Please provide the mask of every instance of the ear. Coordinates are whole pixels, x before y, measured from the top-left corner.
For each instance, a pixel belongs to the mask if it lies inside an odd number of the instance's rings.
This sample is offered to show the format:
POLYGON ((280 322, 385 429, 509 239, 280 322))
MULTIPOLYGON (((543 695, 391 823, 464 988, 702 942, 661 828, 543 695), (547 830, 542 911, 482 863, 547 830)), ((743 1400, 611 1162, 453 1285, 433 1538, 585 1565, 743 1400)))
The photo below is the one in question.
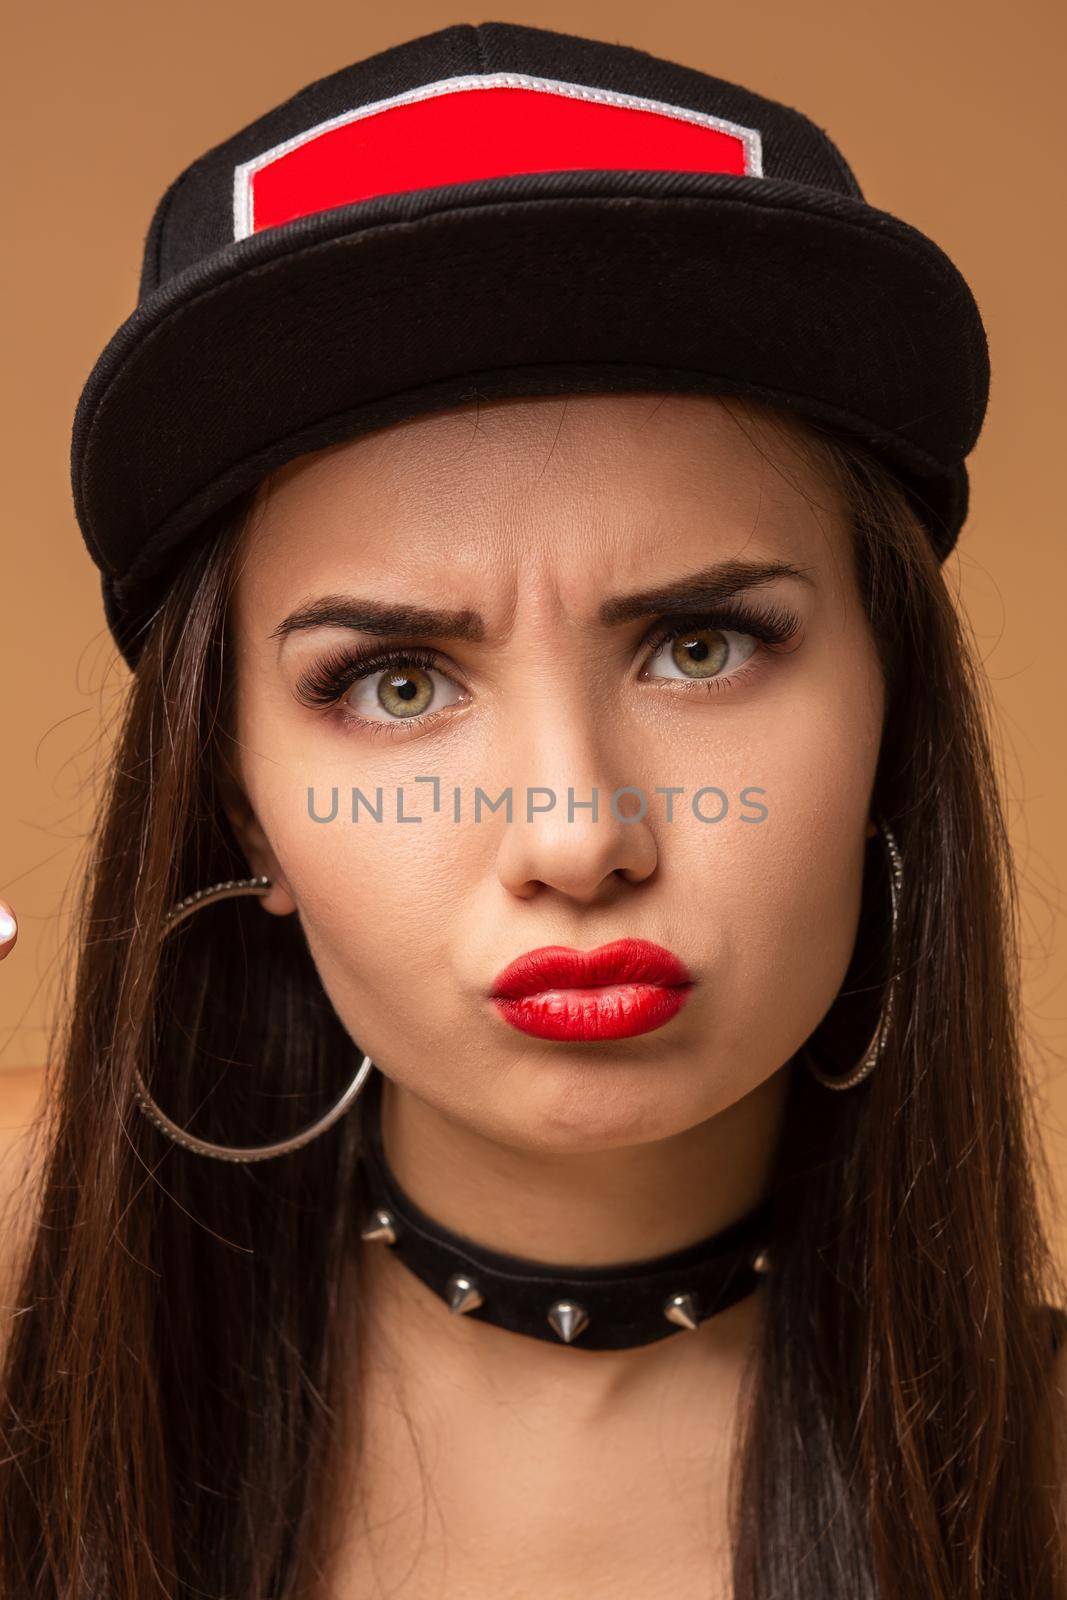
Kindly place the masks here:
POLYGON ((237 840, 249 863, 252 874, 267 876, 271 881, 271 889, 259 899, 266 912, 276 915, 288 915, 296 910, 296 902, 279 863, 247 796, 231 772, 224 767, 218 774, 218 786, 222 805, 237 840))

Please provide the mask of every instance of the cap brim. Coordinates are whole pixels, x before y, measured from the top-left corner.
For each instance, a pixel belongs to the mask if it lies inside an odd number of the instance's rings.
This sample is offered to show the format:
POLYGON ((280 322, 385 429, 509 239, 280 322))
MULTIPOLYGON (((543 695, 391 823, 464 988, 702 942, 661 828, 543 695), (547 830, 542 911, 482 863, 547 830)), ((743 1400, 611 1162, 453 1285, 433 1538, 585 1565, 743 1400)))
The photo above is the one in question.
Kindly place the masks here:
POLYGON ((965 458, 979 434, 988 395, 988 355, 981 317, 965 280, 943 251, 917 229, 860 201, 785 181, 700 173, 562 171, 399 193, 334 209, 235 242, 172 278, 142 302, 107 345, 88 378, 74 418, 71 465, 75 510, 86 542, 103 572, 110 617, 133 636, 140 588, 176 557, 176 547, 214 511, 296 456, 470 396, 668 388, 742 394, 783 406, 862 440, 897 471, 912 492, 940 559, 951 549, 968 507, 965 458))

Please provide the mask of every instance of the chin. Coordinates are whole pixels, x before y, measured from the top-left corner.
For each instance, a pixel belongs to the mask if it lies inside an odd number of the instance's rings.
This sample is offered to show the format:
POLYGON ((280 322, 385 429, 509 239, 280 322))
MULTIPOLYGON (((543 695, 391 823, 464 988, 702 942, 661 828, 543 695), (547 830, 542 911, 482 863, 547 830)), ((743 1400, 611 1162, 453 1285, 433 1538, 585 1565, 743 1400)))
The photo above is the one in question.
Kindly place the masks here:
POLYGON ((586 1153, 642 1144, 677 1135, 713 1115, 736 1096, 716 1094, 714 1081, 708 1077, 706 1057, 701 1064, 664 1053, 658 1060, 628 1056, 615 1046, 603 1044, 531 1054, 528 1059, 513 1063, 502 1077, 499 1097, 487 1092, 485 1104, 499 1103, 493 1121, 505 1143, 556 1154, 586 1153))

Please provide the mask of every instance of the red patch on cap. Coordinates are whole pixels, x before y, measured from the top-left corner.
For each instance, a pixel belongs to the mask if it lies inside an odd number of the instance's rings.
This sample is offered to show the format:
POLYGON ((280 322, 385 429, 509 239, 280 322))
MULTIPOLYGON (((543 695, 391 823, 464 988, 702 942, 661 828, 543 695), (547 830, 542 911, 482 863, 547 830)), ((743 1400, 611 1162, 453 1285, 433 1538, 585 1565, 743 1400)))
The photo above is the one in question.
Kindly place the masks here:
POLYGON ((669 170, 762 176, 760 133, 702 112, 604 89, 506 73, 444 79, 332 118, 235 168, 234 189, 235 238, 379 195, 525 173, 567 170, 669 170))

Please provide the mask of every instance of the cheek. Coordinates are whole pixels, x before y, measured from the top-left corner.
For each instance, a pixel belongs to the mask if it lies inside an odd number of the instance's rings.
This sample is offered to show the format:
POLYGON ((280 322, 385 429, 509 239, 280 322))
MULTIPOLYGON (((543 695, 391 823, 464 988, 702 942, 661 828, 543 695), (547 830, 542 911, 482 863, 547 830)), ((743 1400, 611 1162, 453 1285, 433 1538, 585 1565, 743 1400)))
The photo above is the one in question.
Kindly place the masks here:
MULTIPOLYGON (((716 921, 730 983, 728 1019, 736 1031, 748 1023, 763 1042, 768 1059, 780 1064, 796 1050, 830 1008, 845 976, 856 938, 868 847, 866 831, 880 743, 883 705, 881 679, 871 670, 850 679, 842 674, 793 698, 787 715, 767 729, 768 736, 747 741, 737 782, 762 785, 768 816, 758 823, 737 825, 723 839, 715 888, 716 921)), ((738 1035, 730 1042, 740 1047, 745 1041, 738 1035)))
POLYGON ((337 783, 336 816, 330 784, 314 785, 313 808, 318 821, 309 814, 306 782, 298 793, 298 805, 281 804, 279 796, 259 796, 259 814, 280 866, 299 904, 302 928, 325 991, 343 1023, 358 1043, 363 1025, 380 1034, 400 1013, 409 1019, 432 1014, 428 1001, 436 978, 451 965, 453 913, 461 893, 460 860, 430 819, 411 824, 397 822, 392 788, 383 786, 380 822, 361 805, 356 823, 352 821, 351 789, 354 783, 376 805, 375 787, 354 775, 337 783))
MULTIPOLYGON (((378 769, 373 752, 302 716, 295 716, 283 690, 247 696, 240 703, 243 784, 280 869, 298 904, 302 929, 322 985, 343 1024, 358 1043, 363 1025, 381 1032, 401 1012, 418 1017, 424 1009, 420 1002, 440 973, 449 947, 450 908, 457 903, 461 882, 454 838, 444 838, 429 818, 413 825, 396 821, 395 789, 378 769), (352 787, 374 808, 381 788, 380 822, 360 803, 353 822, 352 787)), ((270 678, 267 663, 250 662, 243 673, 244 682, 270 678)), ((422 792, 399 767, 394 776, 409 797, 422 792)), ((422 771, 418 755, 411 756, 411 774, 422 771)))
POLYGON ((831 805, 798 805, 787 818, 768 820, 732 842, 717 893, 719 947, 715 959, 728 979, 722 1043, 727 1052, 756 1058, 772 1070, 786 1060, 808 1036, 832 1004, 847 971, 857 932, 865 854, 865 806, 862 801, 850 809, 831 805))

